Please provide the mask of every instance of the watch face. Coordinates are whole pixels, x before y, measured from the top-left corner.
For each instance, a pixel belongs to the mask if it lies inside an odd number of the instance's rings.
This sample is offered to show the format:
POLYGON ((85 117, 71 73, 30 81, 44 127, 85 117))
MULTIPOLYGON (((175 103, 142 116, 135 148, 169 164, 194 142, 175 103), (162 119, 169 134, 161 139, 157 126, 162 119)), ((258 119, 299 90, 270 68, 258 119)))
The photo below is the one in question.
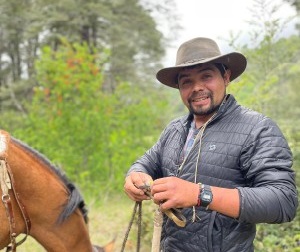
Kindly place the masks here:
POLYGON ((213 196, 212 192, 210 188, 210 186, 204 185, 201 191, 200 196, 200 205, 204 207, 206 207, 212 202, 213 196))
POLYGON ((212 197, 211 193, 205 193, 203 196, 202 200, 207 201, 211 201, 212 197))

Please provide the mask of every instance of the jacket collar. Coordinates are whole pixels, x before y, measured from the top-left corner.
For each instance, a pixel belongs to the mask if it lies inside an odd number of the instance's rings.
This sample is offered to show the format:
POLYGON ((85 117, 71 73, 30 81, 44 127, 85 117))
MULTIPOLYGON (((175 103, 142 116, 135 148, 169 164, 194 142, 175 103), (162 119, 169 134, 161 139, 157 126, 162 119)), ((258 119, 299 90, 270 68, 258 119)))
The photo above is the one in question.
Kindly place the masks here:
MULTIPOLYGON (((220 118, 221 118, 227 114, 231 113, 237 103, 236 100, 233 95, 229 94, 227 94, 224 100, 216 114, 214 119, 210 122, 212 122, 220 118)), ((181 118, 180 121, 180 122, 186 130, 189 129, 190 126, 192 121, 193 121, 193 114, 189 113, 181 118)))
POLYGON ((233 95, 229 94, 227 94, 224 101, 221 105, 213 121, 226 115, 229 114, 236 108, 237 102, 233 95))

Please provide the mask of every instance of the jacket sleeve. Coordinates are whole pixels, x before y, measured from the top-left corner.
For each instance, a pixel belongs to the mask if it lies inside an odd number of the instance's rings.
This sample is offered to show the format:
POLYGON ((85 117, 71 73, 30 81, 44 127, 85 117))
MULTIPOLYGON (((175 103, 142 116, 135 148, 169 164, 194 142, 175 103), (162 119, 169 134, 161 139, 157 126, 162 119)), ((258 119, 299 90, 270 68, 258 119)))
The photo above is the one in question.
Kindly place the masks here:
POLYGON ((250 183, 250 187, 238 187, 241 201, 239 221, 253 223, 278 223, 289 222, 295 217, 298 204, 297 191, 295 183, 295 173, 292 169, 292 154, 287 142, 277 125, 270 118, 263 118, 253 129, 244 146, 241 155, 241 168, 244 173, 246 178, 250 183))
POLYGON ((160 137, 157 142, 138 159, 133 163, 128 171, 126 176, 127 176, 132 172, 143 172, 148 174, 154 179, 156 179, 162 177, 161 166, 161 153, 163 153, 162 149, 163 143, 166 138, 166 137, 168 130, 168 126, 162 133, 160 137))

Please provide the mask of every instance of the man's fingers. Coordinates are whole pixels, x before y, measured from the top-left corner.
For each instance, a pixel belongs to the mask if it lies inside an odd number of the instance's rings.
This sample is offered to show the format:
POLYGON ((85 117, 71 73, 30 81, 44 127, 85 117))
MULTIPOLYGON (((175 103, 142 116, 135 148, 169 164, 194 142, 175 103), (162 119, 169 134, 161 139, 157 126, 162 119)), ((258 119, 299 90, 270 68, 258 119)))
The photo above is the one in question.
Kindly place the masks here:
POLYGON ((140 201, 148 199, 150 199, 149 194, 149 187, 152 183, 152 178, 147 174, 139 172, 133 172, 126 178, 124 186, 124 190, 129 197, 133 200, 136 201, 140 201))
POLYGON ((152 183, 152 177, 147 174, 140 172, 133 172, 126 178, 126 182, 128 180, 130 180, 133 185, 137 188, 139 188, 146 185, 151 185, 152 183))

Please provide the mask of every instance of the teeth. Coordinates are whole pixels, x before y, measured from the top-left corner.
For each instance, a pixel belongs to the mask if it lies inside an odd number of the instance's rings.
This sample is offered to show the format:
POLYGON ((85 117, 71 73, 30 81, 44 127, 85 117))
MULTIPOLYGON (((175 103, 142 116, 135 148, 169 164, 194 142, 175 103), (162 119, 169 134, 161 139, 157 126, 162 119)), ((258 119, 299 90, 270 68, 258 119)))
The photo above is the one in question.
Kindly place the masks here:
POLYGON ((203 97, 203 98, 194 99, 194 101, 201 101, 207 99, 207 97, 203 97))

